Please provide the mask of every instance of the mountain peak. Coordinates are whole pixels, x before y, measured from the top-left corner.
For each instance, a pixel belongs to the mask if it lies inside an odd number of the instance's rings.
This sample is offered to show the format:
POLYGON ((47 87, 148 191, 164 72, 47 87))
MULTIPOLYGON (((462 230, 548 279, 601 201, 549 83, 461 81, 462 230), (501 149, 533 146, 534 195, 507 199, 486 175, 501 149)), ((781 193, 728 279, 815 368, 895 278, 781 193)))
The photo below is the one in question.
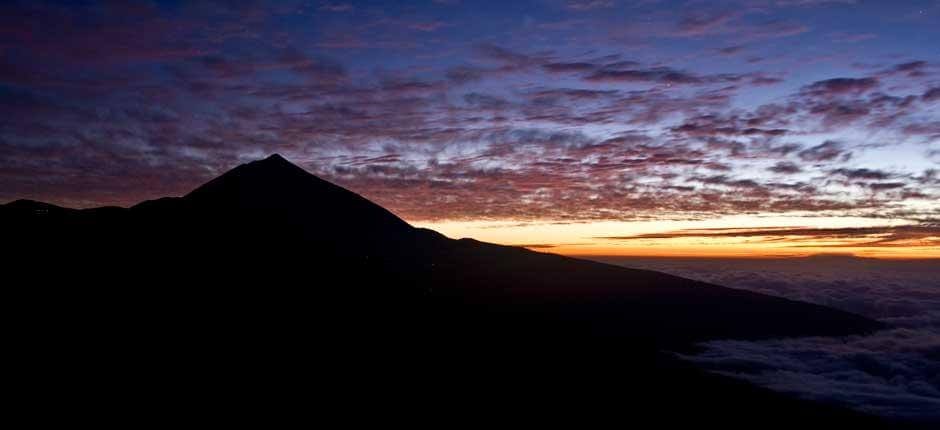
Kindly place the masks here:
POLYGON ((277 152, 265 158, 255 160, 236 167, 228 173, 240 170, 252 171, 254 174, 267 175, 280 171, 290 171, 294 174, 304 173, 304 175, 313 176, 297 165, 288 160, 277 152))
POLYGON ((266 158, 240 165, 203 185, 182 198, 195 207, 226 211, 234 209, 268 213, 276 213, 326 226, 333 225, 346 225, 357 228, 374 229, 411 229, 408 224, 390 212, 355 193, 318 177, 295 165, 279 154, 273 154, 266 158))
POLYGON ((259 163, 274 164, 284 164, 292 166, 296 166, 284 157, 278 153, 274 153, 265 158, 261 160, 255 161, 259 163))
POLYGON ((291 162, 279 154, 275 153, 265 158, 256 160, 237 166, 193 191, 186 197, 193 196, 200 197, 212 193, 236 191, 243 192, 248 191, 245 187, 256 189, 268 188, 268 192, 276 191, 277 188, 292 188, 306 186, 330 184, 291 162))

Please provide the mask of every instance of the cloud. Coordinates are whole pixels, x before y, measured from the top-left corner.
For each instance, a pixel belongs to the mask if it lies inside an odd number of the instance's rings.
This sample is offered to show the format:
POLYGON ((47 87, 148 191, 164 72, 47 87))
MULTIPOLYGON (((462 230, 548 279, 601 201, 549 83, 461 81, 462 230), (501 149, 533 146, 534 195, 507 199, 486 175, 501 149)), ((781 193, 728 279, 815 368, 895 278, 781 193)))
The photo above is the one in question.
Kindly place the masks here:
POLYGON ((612 0, 567 0, 564 6, 568 9, 576 11, 587 11, 601 9, 612 8, 616 3, 612 0))
POLYGON ((493 74, 494 70, 485 68, 470 66, 457 66, 447 70, 445 74, 446 78, 453 82, 460 84, 463 84, 471 82, 479 81, 485 78, 489 75, 493 74))
POLYGON ((894 73, 901 73, 913 78, 928 76, 925 70, 929 65, 928 62, 920 60, 917 61, 913 61, 896 65, 892 70, 894 73))
POLYGON ((687 14, 677 23, 677 34, 684 36, 702 36, 722 31, 725 25, 743 16, 742 11, 726 10, 713 11, 704 9, 687 14))
MULTIPOLYGON (((906 214, 920 220, 935 212, 929 200, 940 195, 936 182, 919 182, 920 172, 897 165, 888 179, 853 179, 830 173, 874 148, 873 136, 889 145, 911 142, 929 153, 940 132, 929 116, 933 82, 909 74, 932 71, 933 65, 919 60, 866 68, 872 75, 838 79, 876 79, 879 85, 800 82, 789 66, 790 56, 745 65, 720 53, 769 57, 766 47, 753 38, 801 31, 800 25, 771 10, 772 2, 735 7, 688 3, 673 16, 649 14, 653 2, 614 2, 631 13, 603 9, 562 22, 534 11, 516 27, 492 21, 495 32, 475 44, 456 32, 442 31, 441 8, 410 8, 407 19, 344 1, 259 6, 251 3, 201 3, 176 7, 107 4, 60 7, 41 2, 0 5, 0 45, 10 52, 0 63, 0 199, 33 198, 84 207, 108 204, 130 205, 144 198, 180 194, 225 169, 275 151, 301 162, 312 171, 353 189, 411 220, 556 217, 563 220, 681 218, 795 210, 834 215, 906 214), (698 52, 659 50, 695 34, 710 35, 694 43, 698 52), (756 93, 777 94, 758 106, 756 93), (794 142, 818 138, 823 144, 813 147, 794 142), (754 86, 782 84, 769 93, 754 86)), ((448 14, 448 23, 467 31, 479 28, 475 23, 448 14)))
POLYGON ((706 352, 687 359, 708 369, 751 381, 777 391, 792 393, 808 399, 841 404, 863 412, 894 418, 940 421, 940 383, 937 379, 940 369, 936 355, 940 347, 940 335, 924 330, 897 329, 884 331, 868 336, 854 336, 846 338, 811 338, 758 342, 718 341, 705 344, 706 352))
POLYGON ((841 169, 836 169, 831 172, 834 175, 839 175, 849 179, 878 180, 883 180, 892 178, 894 175, 884 171, 873 169, 861 168, 857 169, 839 168, 841 169))
POLYGON ((591 71, 597 67, 595 64, 583 62, 573 62, 569 63, 553 63, 543 64, 542 68, 549 72, 556 73, 563 73, 580 72, 591 71))
POLYGON ((859 0, 775 0, 774 4, 781 7, 791 7, 796 6, 801 7, 812 6, 835 5, 850 5, 857 4, 859 0))
POLYGON ((484 58, 496 61, 508 65, 517 66, 530 65, 534 61, 533 57, 507 49, 507 48, 491 43, 484 43, 476 46, 477 52, 484 58))
POLYGON ((523 94, 537 101, 544 101, 546 102, 563 98, 578 100, 593 100, 615 98, 619 95, 616 90, 597 90, 577 88, 551 88, 549 89, 539 89, 535 91, 523 94))
MULTIPOLYGON (((895 190, 896 189, 904 188, 907 184, 900 182, 889 182, 885 183, 884 182, 880 183, 870 183, 863 185, 875 191, 895 190)), ((928 196, 921 194, 916 195, 923 198, 928 196)), ((940 244, 940 241, 935 241, 932 243, 940 244)))
MULTIPOLYGON (((672 85, 699 85, 723 83, 733 83, 742 81, 748 78, 755 78, 755 75, 739 74, 724 74, 700 75, 689 72, 666 67, 642 68, 629 68, 625 69, 614 66, 608 65, 582 78, 587 82, 602 83, 634 82, 643 83, 658 83, 672 85)), ((626 64, 630 67, 634 64, 626 64)))
POLYGON ((770 21, 745 29, 744 37, 749 40, 776 38, 783 38, 801 35, 810 31, 810 28, 805 25, 797 23, 784 21, 770 21))
POLYGON ((696 181, 708 185, 718 185, 736 188, 743 188, 758 189, 762 186, 754 180, 746 179, 738 179, 730 177, 726 175, 714 175, 712 176, 692 178, 692 181, 696 181))
POLYGON ((767 259, 647 258, 609 257, 602 261, 625 266, 660 271, 710 283, 829 306, 883 321, 897 328, 919 329, 926 328, 940 328, 940 291, 935 287, 940 271, 938 260, 886 260, 861 258, 831 253, 798 258, 767 259))
POLYGON ((838 78, 834 84, 832 80, 822 81, 805 87, 797 94, 792 97, 791 109, 799 115, 801 121, 822 123, 828 131, 851 126, 860 126, 876 130, 880 130, 897 125, 900 119, 913 112, 917 97, 912 95, 895 96, 875 91, 869 91, 871 77, 861 80, 844 81, 838 78))
POLYGON ((674 28, 665 32, 659 31, 663 36, 688 38, 689 37, 699 38, 707 36, 724 35, 734 35, 738 41, 755 41, 763 39, 782 38, 794 36, 809 32, 810 28, 800 23, 777 18, 759 20, 753 19, 759 15, 763 17, 767 13, 759 7, 729 7, 725 5, 716 5, 710 8, 699 6, 693 6, 689 5, 682 14, 680 20, 676 23, 674 28))
POLYGON ((843 143, 835 141, 825 141, 824 143, 804 150, 798 153, 799 158, 805 161, 814 162, 825 162, 835 160, 840 157, 845 158, 852 154, 845 150, 843 143))
POLYGON ((924 136, 928 138, 928 140, 935 140, 940 139, 940 121, 933 122, 920 122, 908 124, 902 128, 903 133, 912 136, 924 136))
POLYGON ((803 258, 759 259, 606 258, 600 261, 636 268, 660 271, 705 282, 829 306, 884 321, 894 328, 866 335, 837 338, 803 338, 751 342, 724 340, 705 343, 701 353, 683 357, 709 370, 744 379, 771 389, 794 394, 809 399, 837 404, 872 414, 927 423, 940 420, 940 291, 936 288, 940 267, 935 260, 879 260, 832 255, 821 255, 803 258))
POLYGON ((490 95, 477 93, 469 93, 464 95, 464 101, 468 104, 477 108, 490 110, 506 108, 510 106, 510 102, 500 97, 490 95))
POLYGON ((787 134, 789 130, 778 128, 769 129, 750 126, 747 121, 740 118, 726 118, 715 115, 704 115, 694 118, 690 118, 684 123, 675 127, 671 128, 671 132, 694 136, 738 136, 777 137, 787 134))
POLYGON ((585 77, 584 80, 590 82, 650 82, 674 84, 699 84, 704 82, 701 77, 688 73, 667 68, 657 68, 655 69, 619 70, 601 70, 585 77))
POLYGON ((353 10, 354 8, 351 3, 329 2, 322 2, 319 7, 319 10, 323 11, 332 12, 348 12, 353 10))
POLYGON ((803 93, 814 97, 829 98, 845 95, 856 95, 868 92, 878 87, 879 81, 875 78, 835 78, 815 82, 803 88, 803 93))
POLYGON ((876 39, 880 36, 874 33, 850 33, 836 32, 832 34, 833 41, 834 40, 841 43, 857 43, 876 39))
POLYGON ((416 22, 409 25, 409 28, 420 31, 425 32, 433 32, 441 28, 448 26, 450 24, 440 21, 429 21, 427 22, 416 22))
MULTIPOLYGON (((698 229, 680 230, 661 233, 651 233, 628 236, 599 237, 595 239, 626 241, 674 239, 679 238, 760 238, 766 242, 791 242, 797 245, 801 242, 833 242, 831 243, 813 243, 812 247, 850 247, 867 248, 903 246, 908 247, 933 247, 940 246, 940 225, 929 223, 917 225, 867 227, 828 228, 794 227, 738 228, 698 229)), ((713 183, 726 183, 728 178, 719 177, 713 183)))
POLYGON ((799 166, 792 162, 786 161, 781 161, 768 168, 768 170, 775 173, 784 174, 794 174, 799 173, 803 170, 799 166))
POLYGON ((940 87, 934 87, 936 88, 931 88, 926 91, 922 96, 922 100, 926 102, 932 102, 940 100, 940 87))

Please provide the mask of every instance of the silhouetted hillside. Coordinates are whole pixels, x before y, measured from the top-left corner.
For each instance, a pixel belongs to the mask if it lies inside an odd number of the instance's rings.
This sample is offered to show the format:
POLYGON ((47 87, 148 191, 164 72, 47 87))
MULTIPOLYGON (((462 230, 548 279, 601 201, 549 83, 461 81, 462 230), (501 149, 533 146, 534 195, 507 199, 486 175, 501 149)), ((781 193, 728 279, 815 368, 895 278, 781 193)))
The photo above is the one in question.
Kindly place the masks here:
POLYGON ((696 341, 724 338, 750 339, 818 335, 844 335, 878 330, 881 324, 859 316, 819 306, 706 284, 652 271, 636 270, 470 240, 451 240, 433 231, 413 228, 393 214, 354 193, 320 179, 277 156, 239 166, 182 197, 143 202, 131 208, 73 210, 24 200, 0 206, 5 246, 9 253, 10 302, 16 310, 19 354, 39 369, 43 384, 63 384, 80 398, 78 387, 96 385, 114 392, 91 398, 135 411, 138 405, 120 392, 152 402, 169 395, 181 401, 262 406, 295 405, 312 391, 317 399, 304 407, 362 416, 418 419, 426 422, 487 424, 497 422, 590 424, 602 420, 629 422, 653 415, 664 423, 707 422, 736 426, 829 423, 866 427, 880 424, 871 418, 820 405, 794 400, 725 377, 703 373, 660 352, 690 348, 696 341))

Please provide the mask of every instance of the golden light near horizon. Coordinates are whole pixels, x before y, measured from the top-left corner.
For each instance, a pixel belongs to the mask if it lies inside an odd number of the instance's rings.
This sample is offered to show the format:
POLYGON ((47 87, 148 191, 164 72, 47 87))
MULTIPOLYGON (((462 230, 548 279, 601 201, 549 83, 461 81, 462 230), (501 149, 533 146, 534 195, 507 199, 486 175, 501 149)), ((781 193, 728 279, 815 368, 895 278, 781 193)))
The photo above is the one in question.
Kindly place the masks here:
POLYGON ((887 235, 880 229, 915 228, 917 224, 901 221, 887 222, 881 219, 864 218, 753 216, 733 216, 703 221, 568 222, 458 221, 414 223, 418 226, 435 229, 450 237, 457 238, 467 237, 500 244, 520 246, 539 251, 576 256, 600 256, 714 257, 755 258, 797 257, 821 254, 847 254, 861 257, 913 259, 940 258, 940 234, 930 231, 919 233, 916 238, 892 237, 886 242, 887 235), (743 232, 744 237, 715 235, 711 232, 743 232), (805 234, 832 230, 841 234, 805 234), (841 233, 846 229, 857 234, 841 233))

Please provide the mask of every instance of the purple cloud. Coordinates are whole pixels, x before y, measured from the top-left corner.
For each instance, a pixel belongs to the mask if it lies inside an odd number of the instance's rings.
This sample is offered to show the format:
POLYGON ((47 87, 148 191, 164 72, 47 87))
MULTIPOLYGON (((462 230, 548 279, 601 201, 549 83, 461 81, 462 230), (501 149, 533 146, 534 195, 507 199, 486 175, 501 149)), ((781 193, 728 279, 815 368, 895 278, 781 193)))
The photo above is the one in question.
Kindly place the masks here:
POLYGON ((821 144, 804 150, 799 152, 798 155, 802 160, 812 162, 824 162, 836 160, 841 157, 844 158, 849 157, 851 154, 844 149, 844 143, 833 141, 827 141, 821 144))
POLYGON ((864 168, 854 169, 840 168, 842 169, 836 169, 832 171, 832 175, 839 175, 849 179, 880 180, 891 179, 894 175, 884 171, 864 168))
POLYGON ((784 174, 794 174, 802 172, 802 170, 799 166, 792 162, 786 161, 780 161, 767 169, 773 173, 784 174))
POLYGON ((568 9, 576 11, 586 11, 610 8, 614 6, 614 0, 567 0, 565 6, 568 9))
POLYGON ((934 102, 940 100, 940 87, 934 87, 936 88, 931 88, 926 91, 922 96, 922 100, 929 103, 934 102))
POLYGON ((804 94, 816 97, 829 98, 845 95, 859 95, 870 91, 878 87, 879 81, 874 78, 835 78, 816 82, 803 89, 804 94))

